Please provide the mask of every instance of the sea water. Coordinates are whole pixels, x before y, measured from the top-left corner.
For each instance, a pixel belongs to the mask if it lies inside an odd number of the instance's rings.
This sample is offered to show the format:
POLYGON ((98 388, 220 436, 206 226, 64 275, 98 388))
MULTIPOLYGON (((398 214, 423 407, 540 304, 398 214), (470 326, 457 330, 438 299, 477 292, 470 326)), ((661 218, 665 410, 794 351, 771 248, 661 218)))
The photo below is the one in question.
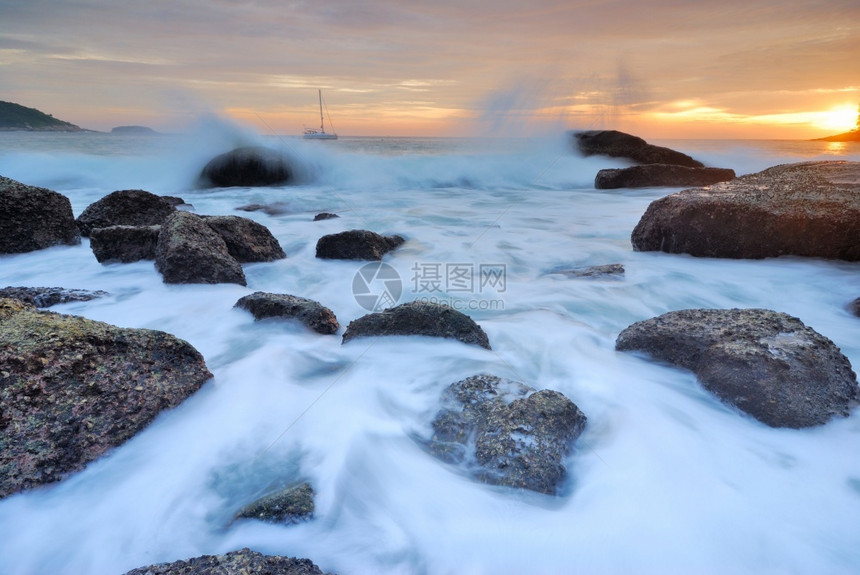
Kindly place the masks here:
MULTIPOLYGON (((238 214, 267 225, 288 254, 282 261, 244 265, 249 285, 165 285, 151 262, 99 265, 88 243, 0 257, 0 286, 53 286, 110 291, 109 297, 51 308, 120 326, 163 330, 186 340, 203 354, 214 378, 180 406, 164 413, 133 439, 62 482, 0 500, 0 574, 120 574, 135 567, 250 547, 263 553, 310 558, 325 570, 345 574, 696 573, 858 573, 860 561, 860 412, 808 430, 772 429, 717 401, 686 371, 613 350, 616 337, 629 324, 673 310, 689 308, 767 308, 791 314, 835 342, 856 368, 860 365, 860 321, 845 308, 860 292, 860 264, 789 257, 740 262, 632 251, 629 234, 650 202, 674 191, 666 188, 595 190, 596 170, 627 165, 621 159, 578 157, 564 135, 532 140, 343 138, 333 143, 266 137, 223 124, 191 135, 0 134, 0 175, 68 195, 75 214, 115 189, 138 189, 182 197, 198 214, 238 214), (427 435, 444 387, 477 372, 494 374, 564 393, 586 413, 589 424, 566 463, 570 476, 556 497, 484 485, 427 454, 415 439, 427 435), (255 320, 233 304, 255 290, 314 298, 334 310, 342 326, 368 312, 354 297, 356 275, 364 262, 316 260, 315 243, 323 235, 356 228, 404 236, 408 242, 383 260, 396 272, 398 302, 430 297, 466 312, 487 331, 493 351, 448 340, 419 337, 381 337, 342 342, 289 322, 255 320), (197 189, 194 181, 205 162, 216 154, 247 143, 275 146, 288 153, 304 178, 296 187, 197 189), (232 518, 239 508, 275 488, 306 480, 316 489, 315 518, 289 527, 232 518), (559 270, 622 263, 624 275, 573 279, 559 270), (236 210, 253 203, 278 205, 280 214, 236 210), (326 210, 341 218, 314 222, 313 215, 326 210)), ((713 165, 749 174, 772 165, 814 159, 860 159, 860 147, 813 142, 661 141, 713 165)), ((381 293, 393 286, 377 281, 370 287, 381 293)))

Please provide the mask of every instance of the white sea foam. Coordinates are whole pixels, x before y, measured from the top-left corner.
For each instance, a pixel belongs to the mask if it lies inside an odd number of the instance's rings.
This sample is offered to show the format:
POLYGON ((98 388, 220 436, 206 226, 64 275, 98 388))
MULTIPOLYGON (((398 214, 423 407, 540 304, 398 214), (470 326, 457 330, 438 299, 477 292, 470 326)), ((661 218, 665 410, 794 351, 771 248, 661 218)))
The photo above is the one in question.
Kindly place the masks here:
MULTIPOLYGON (((117 574, 138 566, 249 547, 266 553, 308 557, 328 571, 347 573, 856 573, 860 566, 860 474, 858 414, 809 430, 773 430, 721 404, 701 388, 691 374, 614 350, 615 336, 629 324, 671 310, 695 307, 762 307, 790 313, 835 342, 855 365, 860 367, 860 323, 844 307, 860 294, 859 264, 794 258, 734 262, 632 251, 628 235, 649 203, 670 189, 596 191, 592 184, 596 169, 625 163, 604 158, 578 158, 560 141, 341 140, 320 145, 212 131, 202 138, 176 136, 144 141, 84 134, 35 146, 26 136, 0 150, 0 174, 69 195, 76 215, 91 202, 115 189, 136 188, 185 197, 199 214, 243 214, 269 226, 289 255, 284 261, 245 266, 249 286, 164 285, 151 262, 100 265, 84 245, 0 257, 0 284, 104 289, 112 296, 53 308, 123 326, 161 329, 186 339, 203 353, 215 377, 181 406, 163 414, 136 438, 62 483, 0 500, 0 571, 5 574, 117 574), (421 296, 418 273, 449 265, 505 265, 505 282, 469 294, 450 290, 443 297, 504 300, 504 307, 469 312, 489 335, 493 352, 451 341, 402 337, 358 339, 348 343, 276 321, 257 322, 232 304, 255 289, 311 297, 333 309, 343 325, 365 313, 350 291, 360 263, 316 260, 313 249, 319 236, 353 227, 404 235, 408 243, 385 259, 402 276, 404 300, 421 296), (475 373, 490 373, 566 394, 588 415, 588 425, 568 463, 570 477, 562 497, 551 498, 482 485, 431 457, 411 438, 426 433, 444 387, 475 373), (203 162, 239 142, 278 144, 318 169, 317 180, 293 188, 196 190, 193 181, 203 162), (309 480, 317 492, 315 520, 287 528, 249 521, 229 524, 233 513, 259 493, 292 480, 309 480), (549 272, 557 268, 623 263, 624 278, 573 279, 549 272), (234 211, 240 204, 279 202, 289 207, 284 215, 234 211), (317 211, 337 211, 341 219, 311 222, 317 211)), ((740 173, 802 158, 783 143, 677 143, 673 146, 740 173)), ((826 148, 809 143, 804 157, 826 157, 826 148)))

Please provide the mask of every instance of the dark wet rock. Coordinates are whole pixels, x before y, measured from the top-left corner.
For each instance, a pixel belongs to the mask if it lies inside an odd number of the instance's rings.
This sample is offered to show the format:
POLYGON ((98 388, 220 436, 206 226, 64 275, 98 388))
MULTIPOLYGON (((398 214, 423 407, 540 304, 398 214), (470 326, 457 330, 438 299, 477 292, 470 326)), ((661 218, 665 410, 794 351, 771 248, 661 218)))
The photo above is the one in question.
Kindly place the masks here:
POLYGON ((59 287, 17 287, 9 286, 0 290, 0 298, 9 298, 18 300, 40 308, 45 308, 62 303, 87 301, 109 295, 107 291, 97 290, 71 289, 59 287))
POLYGON ((0 299, 0 497, 60 480, 124 442, 144 428, 162 411, 177 405, 211 378, 201 355, 188 343, 164 332, 141 329, 126 329, 79 317, 38 310, 18 300, 0 299))
POLYGON ((176 211, 165 222, 162 226, 157 243, 155 265, 157 270, 162 274, 165 283, 235 283, 246 286, 246 280, 240 264, 229 252, 226 244, 222 237, 206 224, 204 219, 188 212, 176 211))
POLYGON ((161 226, 156 225, 152 226, 134 226, 118 225, 90 229, 90 246, 97 260, 101 263, 117 262, 128 263, 144 260, 154 260, 156 256, 156 249, 161 226))
POLYGON ((175 196, 160 196, 161 198, 169 203, 175 207, 182 206, 188 206, 191 204, 187 204, 183 198, 175 196))
POLYGON ((446 462, 465 466, 472 476, 485 483, 521 488, 552 495, 557 493, 567 474, 564 462, 586 424, 586 417, 575 404, 559 392, 548 390, 538 391, 522 383, 488 375, 476 375, 453 384, 442 394, 443 407, 432 422, 433 436, 426 444, 430 452, 446 462))
POLYGON ((245 186, 250 187, 279 185, 291 183, 294 178, 293 171, 287 158, 284 154, 272 149, 256 146, 250 146, 236 149, 218 156, 209 161, 202 171, 199 184, 204 187, 226 187, 245 186))
POLYGON ((308 299, 286 294, 278 294, 262 292, 255 292, 238 300, 235 306, 248 311, 252 313, 256 320, 271 318, 282 318, 299 320, 309 328, 321 334, 335 334, 340 327, 334 313, 330 309, 323 306, 318 302, 308 299))
POLYGON ((77 224, 83 236, 89 236, 92 229, 119 225, 130 226, 144 226, 161 225, 176 209, 172 201, 143 190, 120 190, 111 193, 88 206, 77 219, 77 224))
POLYGON ((859 317, 860 317, 860 298, 858 298, 854 300, 849 304, 849 309, 851 310, 853 314, 859 317))
POLYGON ((274 523, 296 524, 311 519, 314 512, 314 492, 310 484, 304 483, 299 485, 295 485, 264 497, 246 506, 237 513, 236 519, 254 519, 274 523))
POLYGON ((204 216, 204 222, 224 239, 229 253, 240 263, 267 262, 285 258, 285 253, 276 239, 267 227, 248 218, 236 216, 204 216))
POLYGON ((230 552, 224 555, 205 555, 184 561, 182 560, 171 563, 165 563, 143 567, 129 571, 124 575, 327 575, 308 559, 302 559, 279 556, 268 556, 245 548, 238 551, 230 552))
POLYGON ((581 268, 565 269, 560 269, 551 273, 561 274, 573 278, 596 278, 617 277, 624 274, 625 270, 622 264, 608 264, 581 268))
POLYGON ((664 147, 649 144, 641 138, 614 130, 600 130, 598 131, 588 131, 574 132, 573 136, 579 150, 584 156, 597 155, 602 155, 625 158, 641 164, 666 164, 691 167, 705 167, 702 163, 683 153, 664 147))
POLYGON ((80 235, 74 219, 70 201, 63 195, 47 189, 26 185, 11 179, 0 176, 0 254, 23 253, 60 245, 80 245, 80 235))
POLYGON ((445 305, 415 301, 387 309, 381 312, 368 314, 349 323, 341 341, 345 343, 358 337, 406 335, 417 335, 455 339, 468 344, 474 344, 490 350, 488 336, 479 325, 466 315, 445 305))
POLYGON ((276 202, 271 204, 262 204, 256 203, 243 205, 236 208, 237 210, 249 212, 260 211, 268 215, 275 216, 290 213, 290 209, 287 203, 280 202, 276 202))
POLYGON ((628 326, 617 338, 616 349, 623 351, 642 351, 657 359, 693 371, 705 388, 722 400, 772 427, 800 428, 824 424, 834 416, 847 416, 850 409, 860 401, 860 389, 849 361, 831 341, 787 314, 761 309, 737 309, 723 310, 693 309, 672 312, 628 326))
POLYGON ((314 215, 313 221, 318 221, 330 219, 339 218, 340 216, 336 214, 327 212, 322 212, 314 215))
POLYGON ((660 251, 706 257, 758 259, 788 255, 860 261, 860 162, 808 162, 779 166, 708 187, 680 191, 652 202, 632 232, 631 241, 636 251, 660 251))
POLYGON ((599 171, 595 179, 595 188, 600 189, 634 188, 649 187, 671 187, 704 186, 735 179, 735 172, 730 169, 703 167, 697 168, 664 164, 646 164, 626 168, 614 169, 603 169, 599 171))
POLYGON ((405 239, 398 235, 384 236, 371 231, 363 230, 350 230, 334 234, 326 235, 319 239, 316 248, 316 257, 326 259, 371 260, 381 260, 384 254, 395 249, 404 243, 405 239))

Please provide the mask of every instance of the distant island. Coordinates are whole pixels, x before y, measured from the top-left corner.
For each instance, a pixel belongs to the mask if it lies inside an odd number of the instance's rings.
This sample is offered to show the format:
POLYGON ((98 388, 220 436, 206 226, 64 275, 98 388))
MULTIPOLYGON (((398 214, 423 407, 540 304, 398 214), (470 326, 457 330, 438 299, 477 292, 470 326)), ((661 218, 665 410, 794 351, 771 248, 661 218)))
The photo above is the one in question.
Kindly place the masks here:
POLYGON ((114 127, 111 131, 111 133, 116 134, 146 134, 157 135, 158 132, 146 126, 141 126, 131 125, 129 126, 122 126, 114 127))
POLYGON ((71 123, 59 120, 36 109, 26 107, 15 103, 0 101, 0 131, 49 131, 72 132, 85 131, 78 126, 71 123))

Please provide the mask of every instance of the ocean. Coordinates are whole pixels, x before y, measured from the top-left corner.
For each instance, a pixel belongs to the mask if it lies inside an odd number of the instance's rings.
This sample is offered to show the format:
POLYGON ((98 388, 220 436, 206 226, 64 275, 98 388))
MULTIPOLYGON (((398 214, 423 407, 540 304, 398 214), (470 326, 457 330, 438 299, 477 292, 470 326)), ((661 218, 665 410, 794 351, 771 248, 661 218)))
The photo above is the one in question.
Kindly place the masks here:
MULTIPOLYGON (((262 553, 306 557, 327 571, 348 574, 481 574, 858 573, 860 566, 860 413, 809 430, 772 429, 728 407, 703 390, 691 373, 613 349, 618 332, 634 322, 684 308, 765 308, 789 313, 835 342, 859 371, 860 323, 845 307, 860 294, 860 263, 786 257, 756 261, 734 261, 632 251, 630 233, 650 202, 674 191, 666 188, 596 190, 592 183, 599 168, 627 166, 623 160, 577 156, 564 134, 532 139, 348 138, 325 142, 265 136, 221 122, 187 135, 153 136, 82 133, 0 133, 0 175, 69 196, 75 214, 113 190, 137 189, 184 198, 198 214, 247 216, 269 227, 288 255, 281 261, 244 265, 248 285, 165 285, 151 262, 101 265, 87 243, 0 257, 0 286, 59 286, 111 292, 108 297, 50 308, 124 327, 159 329, 185 339, 203 354, 214 378, 180 406, 162 414, 137 437, 60 483, 0 500, 0 574, 117 575, 136 567, 249 547, 262 553), (444 387, 477 373, 488 373, 563 392, 586 414, 589 423, 567 462, 569 477, 560 495, 552 497, 484 485, 428 455, 414 438, 427 435, 444 387), (369 286, 401 302, 424 298, 448 304, 473 317, 488 334, 492 351, 447 340, 418 337, 366 338, 347 343, 288 322, 257 321, 233 304, 255 290, 313 298, 334 311, 342 326, 369 312, 355 296, 360 262, 318 260, 314 248, 320 236, 354 228, 404 236, 407 242, 383 260, 395 270, 397 282, 369 286), (297 186, 197 190, 194 181, 208 158, 237 146, 263 143, 290 154, 303 179, 297 186), (292 527, 231 519, 239 508, 277 486, 308 480, 316 491, 315 519, 292 527), (622 263, 624 275, 573 279, 559 270, 622 263), (275 214, 236 210, 253 203, 278 206, 275 214), (318 212, 337 212, 338 219, 312 221, 318 212)), ((817 159, 860 160, 860 145, 797 141, 654 140, 741 175, 783 163, 817 159)))

